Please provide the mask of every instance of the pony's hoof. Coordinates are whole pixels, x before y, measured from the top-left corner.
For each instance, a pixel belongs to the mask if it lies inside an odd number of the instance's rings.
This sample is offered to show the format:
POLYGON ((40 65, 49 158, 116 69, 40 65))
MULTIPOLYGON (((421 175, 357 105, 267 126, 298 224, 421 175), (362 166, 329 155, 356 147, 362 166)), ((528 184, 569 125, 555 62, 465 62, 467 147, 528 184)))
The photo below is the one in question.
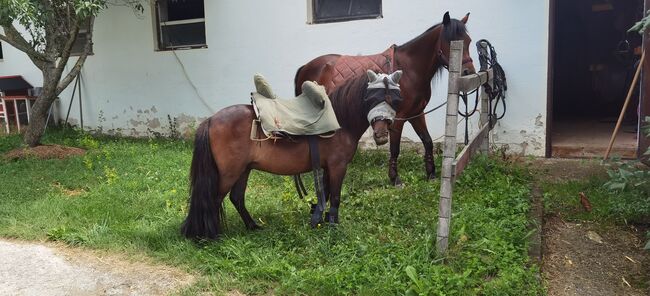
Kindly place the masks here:
POLYGON ((314 210, 313 214, 311 215, 311 219, 310 224, 312 228, 316 228, 320 226, 323 222, 322 212, 317 210, 314 210))
POLYGON ((338 225, 339 223, 339 221, 338 216, 332 216, 327 213, 326 212, 325 222, 329 223, 331 225, 338 225))

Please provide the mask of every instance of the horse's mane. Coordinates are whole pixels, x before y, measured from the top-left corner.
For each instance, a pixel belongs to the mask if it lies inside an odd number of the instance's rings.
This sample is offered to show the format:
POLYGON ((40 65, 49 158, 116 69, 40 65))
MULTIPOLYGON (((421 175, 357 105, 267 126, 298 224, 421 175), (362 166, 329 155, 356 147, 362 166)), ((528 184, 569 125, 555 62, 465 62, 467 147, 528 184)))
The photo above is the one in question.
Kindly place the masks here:
POLYGON ((334 110, 340 125, 345 128, 356 130, 361 128, 365 131, 367 122, 365 118, 367 110, 363 110, 363 100, 367 94, 368 78, 365 74, 348 80, 342 85, 334 89, 329 96, 334 110))
POLYGON ((461 40, 466 36, 468 35, 467 27, 466 26, 462 21, 455 19, 451 19, 450 24, 444 27, 445 29, 443 33, 443 37, 448 41, 461 40))
MULTIPOLYGON (((468 33, 466 25, 462 21, 455 19, 451 19, 450 24, 444 27, 444 32, 442 32, 442 36, 448 41, 458 40, 462 40, 468 33)), ((414 38, 399 46, 405 46, 428 35, 432 31, 441 26, 442 26, 442 23, 439 23, 432 26, 425 31, 421 34, 414 38)))

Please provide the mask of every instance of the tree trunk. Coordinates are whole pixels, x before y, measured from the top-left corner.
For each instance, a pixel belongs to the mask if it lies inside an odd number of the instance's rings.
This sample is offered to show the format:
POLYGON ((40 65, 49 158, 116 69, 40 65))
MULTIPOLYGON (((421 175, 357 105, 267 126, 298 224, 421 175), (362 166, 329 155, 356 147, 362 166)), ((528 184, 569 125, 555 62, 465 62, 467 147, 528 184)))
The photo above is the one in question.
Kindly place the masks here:
POLYGON ((29 125, 24 136, 24 142, 30 147, 34 147, 40 144, 41 138, 45 131, 45 127, 50 107, 56 98, 57 95, 56 91, 61 74, 60 73, 56 74, 57 69, 53 67, 47 67, 50 68, 43 71, 43 90, 32 107, 29 125))

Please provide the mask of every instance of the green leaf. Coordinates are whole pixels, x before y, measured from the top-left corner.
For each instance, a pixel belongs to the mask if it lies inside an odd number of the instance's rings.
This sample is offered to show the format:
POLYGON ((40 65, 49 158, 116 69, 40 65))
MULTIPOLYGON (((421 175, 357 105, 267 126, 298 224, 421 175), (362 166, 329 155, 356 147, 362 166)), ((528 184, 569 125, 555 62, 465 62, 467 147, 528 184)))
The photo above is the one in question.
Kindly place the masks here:
POLYGON ((407 266, 405 269, 406 273, 408 276, 412 281, 414 283, 417 285, 419 282, 419 278, 417 275, 416 269, 412 266, 407 266))

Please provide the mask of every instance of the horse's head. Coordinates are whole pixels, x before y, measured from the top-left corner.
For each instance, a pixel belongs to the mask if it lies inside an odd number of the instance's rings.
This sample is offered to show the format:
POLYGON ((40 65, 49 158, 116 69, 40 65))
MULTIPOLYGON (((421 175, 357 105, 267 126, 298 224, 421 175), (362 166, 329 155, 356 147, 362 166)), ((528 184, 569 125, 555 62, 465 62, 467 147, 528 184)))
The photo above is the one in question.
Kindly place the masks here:
POLYGON ((441 38, 438 38, 439 42, 438 47, 438 57, 445 66, 448 66, 450 51, 450 45, 451 41, 462 40, 464 41, 464 45, 461 74, 465 75, 476 73, 472 58, 470 56, 470 52, 469 47, 471 43, 471 39, 467 31, 466 26, 469 16, 469 12, 462 20, 451 19, 448 11, 444 15, 442 25, 441 38))
POLYGON ((371 70, 367 70, 368 81, 368 87, 364 101, 364 110, 368 111, 367 119, 373 130, 373 137, 377 145, 382 145, 388 142, 389 127, 393 121, 402 99, 398 82, 402 75, 402 71, 397 71, 389 75, 382 73, 378 74, 371 70))

